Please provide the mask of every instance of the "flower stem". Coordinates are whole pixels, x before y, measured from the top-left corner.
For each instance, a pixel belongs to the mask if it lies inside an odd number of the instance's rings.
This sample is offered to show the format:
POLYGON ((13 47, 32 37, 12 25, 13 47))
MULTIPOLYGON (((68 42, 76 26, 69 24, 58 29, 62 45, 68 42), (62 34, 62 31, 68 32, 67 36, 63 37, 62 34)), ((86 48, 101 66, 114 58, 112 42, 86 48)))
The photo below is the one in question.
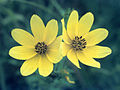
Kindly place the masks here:
POLYGON ((56 0, 50 0, 51 4, 55 7, 61 16, 64 16, 64 12, 65 13, 61 6, 60 6, 56 0))
POLYGON ((33 2, 20 0, 10 0, 13 1, 18 2, 31 5, 37 7, 42 10, 43 10, 48 13, 51 14, 51 15, 56 17, 58 15, 54 13, 56 12, 54 12, 50 9, 45 7, 45 6, 39 4, 39 5, 33 2))

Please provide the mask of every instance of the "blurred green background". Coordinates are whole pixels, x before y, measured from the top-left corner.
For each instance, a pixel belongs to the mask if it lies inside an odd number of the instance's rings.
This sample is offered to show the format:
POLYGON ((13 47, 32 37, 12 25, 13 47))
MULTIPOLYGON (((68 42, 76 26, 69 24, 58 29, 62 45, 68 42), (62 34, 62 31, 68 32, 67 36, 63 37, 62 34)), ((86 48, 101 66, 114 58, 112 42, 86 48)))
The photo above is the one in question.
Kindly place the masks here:
POLYGON ((120 90, 120 53, 119 49, 120 45, 120 0, 0 0, 0 90, 120 90), (14 59, 8 55, 9 49, 14 46, 18 45, 20 45, 15 42, 11 36, 11 31, 15 28, 19 28, 24 29, 30 32, 30 19, 33 14, 36 14, 40 16, 43 20, 45 24, 51 19, 55 19, 58 20, 59 24, 59 36, 61 33, 61 23, 60 21, 63 17, 68 18, 68 17, 70 13, 73 9, 77 10, 79 13, 80 17, 86 13, 87 12, 91 12, 94 14, 95 18, 94 24, 92 28, 93 29, 99 28, 102 27, 108 29, 109 33, 109 34, 108 38, 101 43, 99 44, 110 47, 113 51, 111 55, 107 57, 102 59, 98 59, 98 60, 101 64, 102 69, 98 69, 80 64, 82 68, 83 69, 78 69, 65 58, 63 58, 63 60, 57 64, 55 66, 53 73, 49 76, 45 78, 39 75, 37 71, 33 74, 29 76, 25 77, 21 76, 20 72, 19 70, 23 62, 24 61, 19 61, 14 59), (70 83, 66 80, 65 76, 69 76, 70 80, 76 81, 75 82, 75 84, 70 83), (67 75, 64 71, 65 70, 71 73, 67 75))

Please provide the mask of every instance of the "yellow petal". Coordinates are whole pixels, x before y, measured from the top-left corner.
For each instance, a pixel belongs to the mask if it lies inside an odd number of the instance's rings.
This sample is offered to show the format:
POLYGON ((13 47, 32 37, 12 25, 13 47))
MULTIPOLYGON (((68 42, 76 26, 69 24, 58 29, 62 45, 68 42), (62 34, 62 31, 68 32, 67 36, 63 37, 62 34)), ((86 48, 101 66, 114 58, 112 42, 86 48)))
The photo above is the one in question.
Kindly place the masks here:
POLYGON ((53 63, 57 63, 62 59, 62 55, 60 45, 62 41, 62 36, 61 36, 57 37, 57 38, 53 43, 49 45, 46 53, 47 58, 53 63))
POLYGON ((55 39, 57 35, 58 31, 58 24, 56 20, 53 19, 49 21, 46 27, 45 31, 44 42, 48 45, 52 43, 55 39))
POLYGON ((107 30, 103 28, 99 28, 99 29, 94 30, 90 32, 84 36, 86 41, 87 41, 87 46, 92 46, 97 44, 104 40, 108 35, 108 31, 107 30))
POLYGON ((62 31, 63 39, 65 43, 70 44, 72 43, 72 41, 68 35, 67 32, 65 28, 64 19, 61 20, 62 24, 62 31))
POLYGON ((71 46, 63 42, 62 42, 61 46, 62 44, 62 55, 65 56, 66 56, 68 52, 71 48, 71 46))
POLYGON ((30 48, 23 46, 16 46, 12 48, 11 48, 9 52, 9 55, 14 58, 17 59, 23 60, 31 58, 37 54, 34 49, 35 48, 30 48))
POLYGON ((55 50, 60 48, 60 45, 62 41, 62 35, 58 36, 48 47, 48 49, 50 49, 55 50))
POLYGON ((36 56, 32 58, 25 61, 22 66, 21 65, 20 71, 23 76, 27 76, 33 73, 37 70, 38 66, 39 58, 41 57, 38 56, 36 56))
POLYGON ((39 58, 39 66, 37 67, 39 67, 38 71, 39 69, 39 74, 45 77, 47 77, 49 74, 50 76, 50 74, 53 70, 53 62, 52 64, 44 54, 43 57, 42 55, 40 60, 39 58))
POLYGON ((75 10, 74 9, 70 15, 69 20, 68 18, 67 28, 67 32, 69 36, 71 39, 72 41, 74 39, 76 35, 75 36, 76 33, 78 21, 78 12, 75 10))
POLYGON ((65 77, 68 82, 68 83, 73 84, 75 84, 75 81, 70 80, 70 77, 69 76, 65 76, 65 77))
POLYGON ((62 56, 60 48, 59 50, 49 50, 46 54, 46 55, 50 62, 54 63, 58 63, 63 57, 62 56))
POLYGON ((81 36, 87 33, 88 33, 92 26, 94 19, 94 17, 92 13, 90 12, 88 12, 88 13, 82 16, 78 24, 78 30, 77 28, 78 32, 78 35, 76 36, 81 36))
POLYGON ((67 57, 73 64, 79 68, 80 68, 79 64, 78 59, 74 50, 73 49, 69 50, 69 52, 67 53, 67 57))
POLYGON ((93 58, 86 55, 84 55, 86 54, 80 51, 78 51, 77 54, 77 56, 80 62, 86 65, 94 67, 100 68, 100 63, 94 60, 93 58))
POLYGON ((42 20, 39 16, 35 15, 34 14, 31 18, 30 22, 31 26, 31 29, 34 36, 37 41, 42 42, 43 40, 44 33, 45 27, 45 26, 42 20))
POLYGON ((89 56, 95 58, 103 58, 111 54, 111 52, 112 52, 110 48, 102 46, 91 46, 89 47, 88 47, 84 49, 84 53, 85 53, 89 56))
POLYGON ((11 33, 14 40, 20 44, 26 46, 33 47, 35 44, 34 37, 29 33, 24 30, 20 29, 15 28, 17 29, 13 29, 11 33))

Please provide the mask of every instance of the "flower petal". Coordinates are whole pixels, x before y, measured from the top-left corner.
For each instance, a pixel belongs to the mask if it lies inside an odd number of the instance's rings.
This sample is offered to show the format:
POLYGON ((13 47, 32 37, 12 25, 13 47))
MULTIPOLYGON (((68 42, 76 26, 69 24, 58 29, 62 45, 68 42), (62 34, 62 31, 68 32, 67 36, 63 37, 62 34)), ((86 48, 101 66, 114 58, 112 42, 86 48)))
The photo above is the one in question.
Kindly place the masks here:
POLYGON ((40 60, 39 58, 39 67, 38 71, 39 69, 39 74, 45 77, 47 77, 49 74, 50 76, 50 74, 53 70, 53 62, 52 64, 44 54, 43 57, 42 55, 40 60))
POLYGON ((103 28, 99 28, 99 29, 94 30, 90 32, 84 36, 86 41, 87 41, 87 46, 92 46, 97 44, 104 40, 108 35, 108 31, 107 30, 103 28))
POLYGON ((49 21, 46 27, 44 39, 44 42, 48 45, 52 43, 55 39, 57 35, 58 31, 58 24, 56 20, 53 19, 49 21))
POLYGON ((67 53, 67 57, 73 64, 79 68, 80 68, 79 64, 78 59, 74 50, 73 49, 69 50, 69 52, 67 53))
POLYGON ((57 63, 62 59, 62 55, 60 45, 62 41, 62 36, 61 36, 57 37, 57 38, 53 43, 48 46, 48 51, 46 53, 47 58, 53 63, 57 63))
POLYGON ((76 36, 83 36, 84 34, 88 33, 92 26, 94 19, 94 17, 92 13, 90 12, 88 12, 88 13, 82 16, 78 24, 78 35, 76 36))
POLYGON ((17 59, 23 60, 32 58, 34 56, 37 54, 34 50, 34 48, 30 48, 23 46, 16 46, 12 48, 11 48, 9 52, 9 55, 14 58, 17 59))
POLYGON ((68 52, 71 48, 71 46, 63 42, 62 42, 61 46, 62 44, 62 55, 65 56, 66 56, 68 52))
POLYGON ((93 58, 86 55, 84 55, 86 54, 80 51, 78 51, 77 54, 77 56, 80 62, 86 65, 94 67, 100 68, 100 63, 94 60, 93 58))
POLYGON ((31 29, 34 36, 37 41, 42 42, 43 41, 43 37, 45 28, 45 26, 42 20, 39 16, 35 15, 34 14, 31 18, 30 22, 31 26, 31 29))
POLYGON ((60 47, 60 45, 62 41, 62 35, 58 36, 48 47, 48 49, 56 50, 57 48, 57 51, 60 47))
POLYGON ((64 19, 61 20, 62 24, 62 33, 64 42, 68 44, 71 44, 72 41, 68 35, 66 29, 65 28, 64 19))
POLYGON ((46 54, 46 55, 50 62, 54 63, 58 63, 63 57, 62 56, 60 48, 59 50, 49 50, 46 54))
POLYGON ((39 58, 41 57, 38 56, 36 56, 32 58, 25 61, 22 66, 21 65, 20 71, 23 76, 27 76, 33 73, 37 70, 38 66, 39 58))
POLYGON ((67 25, 67 32, 69 36, 71 39, 72 41, 75 37, 76 31, 77 30, 78 18, 78 12, 75 10, 73 10, 69 17, 67 25))
POLYGON ((14 29, 13 29, 11 33, 14 40, 20 44, 26 46, 28 46, 33 47, 35 44, 34 37, 29 33, 24 30, 20 29, 16 29, 18 28, 14 29))
POLYGON ((95 58, 103 58, 111 54, 112 50, 108 47, 100 46, 92 46, 88 47, 84 49, 84 53, 85 53, 89 56, 95 58))

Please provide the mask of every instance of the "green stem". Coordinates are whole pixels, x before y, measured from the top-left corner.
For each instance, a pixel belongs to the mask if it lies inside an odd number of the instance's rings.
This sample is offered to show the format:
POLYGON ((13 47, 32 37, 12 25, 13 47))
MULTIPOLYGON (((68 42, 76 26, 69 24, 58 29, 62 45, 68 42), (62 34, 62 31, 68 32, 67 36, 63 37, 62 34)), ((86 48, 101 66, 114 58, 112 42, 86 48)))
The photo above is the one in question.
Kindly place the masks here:
POLYGON ((55 7, 61 16, 64 16, 64 12, 65 13, 61 6, 58 4, 56 0, 50 0, 51 4, 55 7))
POLYGON ((0 12, 5 13, 6 14, 7 13, 7 15, 9 14, 9 15, 13 15, 13 12, 9 9, 1 5, 0 6, 1 9, 0 12), (4 12, 1 12, 4 11, 4 12), (1 10, 2 10, 2 11, 1 10))
POLYGON ((18 2, 31 5, 37 7, 42 10, 43 10, 48 13, 51 14, 51 15, 56 17, 58 15, 54 13, 56 12, 54 12, 50 9, 45 7, 45 6, 39 4, 39 5, 33 2, 20 0, 10 0, 13 1, 18 2))

